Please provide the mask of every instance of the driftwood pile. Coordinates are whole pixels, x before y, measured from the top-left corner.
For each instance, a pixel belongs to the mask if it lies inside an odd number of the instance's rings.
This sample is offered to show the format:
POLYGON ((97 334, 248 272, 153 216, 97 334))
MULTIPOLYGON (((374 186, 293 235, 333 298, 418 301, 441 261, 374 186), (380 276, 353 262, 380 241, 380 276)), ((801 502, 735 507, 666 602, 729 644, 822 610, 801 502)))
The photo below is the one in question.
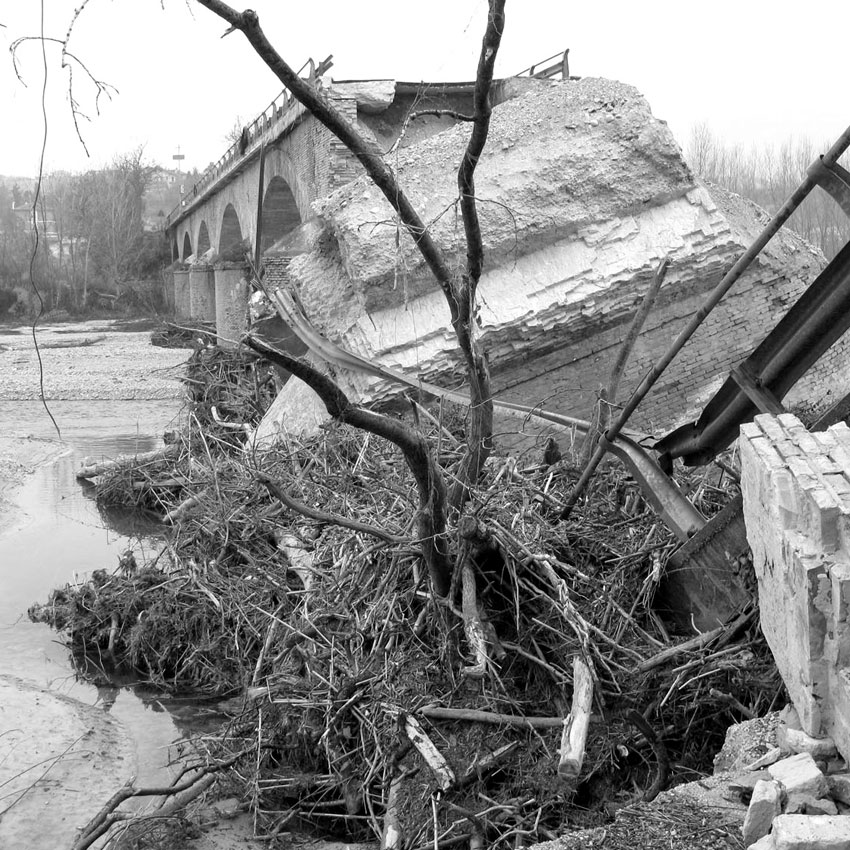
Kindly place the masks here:
MULTIPOLYGON (((652 798, 669 783, 694 779, 708 770, 730 722, 765 713, 780 698, 781 682, 758 630, 753 600, 745 599, 736 621, 694 638, 673 635, 652 609, 653 594, 675 542, 619 466, 603 469, 567 524, 557 521, 563 498, 578 476, 567 460, 537 457, 492 460, 456 528, 457 567, 447 603, 438 603, 428 591, 414 536, 417 496, 396 448, 350 428, 330 426, 310 441, 290 441, 258 456, 243 452, 245 427, 255 423, 274 393, 277 375, 257 357, 204 350, 197 353, 188 379, 194 402, 185 433, 161 457, 120 467, 99 480, 100 499, 143 506, 167 517, 171 527, 159 559, 59 591, 33 614, 67 631, 78 648, 114 664, 130 664, 159 685, 243 695, 243 708, 215 745, 220 757, 250 751, 230 768, 252 805, 259 835, 274 836, 304 824, 353 839, 381 838, 385 847, 514 847, 553 837, 568 826, 596 826, 621 807, 652 798)), ((460 418, 420 412, 418 422, 444 469, 450 470, 461 458, 460 418)), ((711 515, 734 493, 734 479, 715 467, 686 482, 699 507, 711 515)))

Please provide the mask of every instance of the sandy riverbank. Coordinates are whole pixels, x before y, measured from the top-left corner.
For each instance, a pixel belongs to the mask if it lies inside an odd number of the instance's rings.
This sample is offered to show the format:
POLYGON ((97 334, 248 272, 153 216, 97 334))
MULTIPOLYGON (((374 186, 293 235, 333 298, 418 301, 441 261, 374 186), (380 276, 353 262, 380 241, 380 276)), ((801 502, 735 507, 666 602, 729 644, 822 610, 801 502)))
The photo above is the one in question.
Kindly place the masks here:
MULTIPOLYGON (((78 832, 117 789, 136 772, 135 746, 121 722, 102 710, 12 676, 0 675, 0 847, 68 850, 78 832)), ((112 322, 89 322, 70 325, 51 325, 38 330, 46 399, 86 400, 160 399, 180 396, 178 377, 189 352, 152 348, 148 332, 119 333, 112 322)), ((7 424, 0 436, 0 535, 13 535, 30 521, 20 509, 15 497, 29 475, 71 450, 65 442, 31 434, 15 419, 15 403, 40 397, 37 352, 28 328, 0 327, 0 399, 7 424)))

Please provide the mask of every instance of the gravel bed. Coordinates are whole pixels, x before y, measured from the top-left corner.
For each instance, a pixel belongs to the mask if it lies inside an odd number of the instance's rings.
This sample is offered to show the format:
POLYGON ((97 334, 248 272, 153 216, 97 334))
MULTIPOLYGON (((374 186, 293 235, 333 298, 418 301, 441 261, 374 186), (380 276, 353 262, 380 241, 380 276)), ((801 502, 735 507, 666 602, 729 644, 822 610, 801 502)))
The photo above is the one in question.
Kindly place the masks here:
MULTIPOLYGON (((38 325, 36 336, 43 365, 44 395, 49 400, 142 400, 176 398, 183 394, 179 378, 190 353, 185 349, 166 349, 150 345, 150 331, 122 331, 120 321, 97 320, 75 323, 38 325)), ((38 357, 30 328, 0 325, 0 401, 33 400, 40 397, 38 357)))

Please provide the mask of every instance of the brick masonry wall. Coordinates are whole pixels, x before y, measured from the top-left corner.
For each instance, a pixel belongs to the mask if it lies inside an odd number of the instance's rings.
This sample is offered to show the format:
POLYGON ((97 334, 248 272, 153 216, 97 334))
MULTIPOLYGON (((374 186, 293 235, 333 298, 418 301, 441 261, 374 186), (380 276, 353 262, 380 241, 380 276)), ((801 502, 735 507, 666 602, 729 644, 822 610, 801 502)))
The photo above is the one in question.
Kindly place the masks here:
MULTIPOLYGON (((674 360, 632 418, 632 426, 653 433, 697 418, 702 408, 727 377, 730 369, 749 354, 778 322, 806 287, 800 279, 775 276, 775 272, 761 265, 743 279, 723 299, 674 360)), ((507 399, 530 404, 541 402, 582 418, 592 411, 600 386, 606 383, 638 302, 634 301, 625 315, 611 315, 608 326, 601 325, 593 335, 570 344, 568 359, 558 352, 499 370, 494 380, 497 391, 507 399)), ((703 280, 702 285, 660 298, 639 337, 620 384, 619 401, 624 402, 702 304, 717 278, 703 280)), ((850 389, 850 334, 846 334, 798 383, 784 400, 787 407, 820 413, 850 389)))
POLYGON ((850 429, 843 422, 821 433, 810 433, 791 413, 778 416, 762 415, 742 427, 740 442, 744 515, 758 583, 762 628, 805 731, 814 736, 831 735, 844 758, 850 758, 850 508, 850 429))

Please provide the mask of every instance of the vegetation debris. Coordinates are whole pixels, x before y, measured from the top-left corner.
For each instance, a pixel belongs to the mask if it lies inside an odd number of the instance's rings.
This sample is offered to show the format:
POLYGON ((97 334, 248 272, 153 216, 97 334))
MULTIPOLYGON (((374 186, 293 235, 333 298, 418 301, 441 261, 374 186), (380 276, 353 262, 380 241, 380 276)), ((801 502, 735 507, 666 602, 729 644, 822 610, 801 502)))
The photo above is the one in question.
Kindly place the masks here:
MULTIPOLYGON (((552 464, 539 462, 544 446, 517 459, 491 457, 458 526, 452 586, 445 600, 431 594, 415 536, 418 495, 397 446, 358 430, 332 423, 311 439, 289 439, 264 452, 246 450, 247 431, 259 421, 286 376, 254 354, 202 348, 192 358, 186 383, 192 400, 186 427, 158 460, 123 466, 99 478, 98 498, 102 504, 134 505, 174 518, 158 557, 142 565, 126 555, 113 575, 96 572, 88 582, 58 590, 30 615, 64 631, 77 653, 108 667, 131 667, 159 686, 241 696, 240 708, 209 750, 217 759, 250 750, 231 767, 265 837, 279 836, 298 824, 355 841, 382 836, 395 822, 408 847, 448 846, 465 840, 495 848, 553 838, 566 827, 605 825, 614 812, 654 796, 661 787, 698 777, 709 770, 729 722, 766 712, 779 698, 783 686, 759 631, 754 600, 744 600, 736 621, 687 642, 653 611, 653 594, 676 541, 643 501, 634 482, 616 465, 604 465, 566 526, 554 521, 578 474, 566 449, 552 464), (583 769, 575 781, 557 774, 563 720, 570 712, 575 658, 592 670, 594 695, 583 769), (487 652, 477 654, 474 623, 479 622, 487 652)), ((464 419, 445 408, 418 414, 417 424, 448 477, 462 460, 464 419)), ((736 491, 735 478, 718 467, 688 473, 687 489, 705 515, 716 513, 736 491)))

